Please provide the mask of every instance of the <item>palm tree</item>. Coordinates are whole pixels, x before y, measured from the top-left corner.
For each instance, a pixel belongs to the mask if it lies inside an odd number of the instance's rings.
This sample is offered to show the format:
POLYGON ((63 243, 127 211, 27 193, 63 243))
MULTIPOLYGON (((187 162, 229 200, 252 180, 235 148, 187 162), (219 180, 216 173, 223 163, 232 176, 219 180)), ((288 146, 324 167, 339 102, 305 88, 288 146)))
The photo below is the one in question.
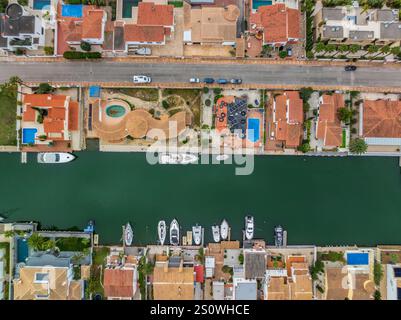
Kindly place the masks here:
POLYGON ((73 257, 72 256, 71 260, 73 264, 80 264, 80 263, 85 257, 84 253, 82 252, 78 252, 76 253, 75 253, 73 257))
POLYGON ((37 233, 33 233, 28 239, 28 246, 32 248, 32 249, 36 251, 41 249, 43 245, 44 241, 43 237, 37 233))

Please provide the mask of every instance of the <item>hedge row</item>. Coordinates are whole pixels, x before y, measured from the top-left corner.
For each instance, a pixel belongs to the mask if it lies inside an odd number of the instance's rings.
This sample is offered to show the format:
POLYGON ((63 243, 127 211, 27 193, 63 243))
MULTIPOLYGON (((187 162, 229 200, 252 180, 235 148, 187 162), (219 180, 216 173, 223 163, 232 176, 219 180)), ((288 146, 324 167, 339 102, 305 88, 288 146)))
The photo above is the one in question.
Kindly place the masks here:
POLYGON ((99 52, 84 52, 70 51, 66 51, 65 53, 64 51, 63 57, 66 59, 100 59, 101 57, 101 53, 99 52))

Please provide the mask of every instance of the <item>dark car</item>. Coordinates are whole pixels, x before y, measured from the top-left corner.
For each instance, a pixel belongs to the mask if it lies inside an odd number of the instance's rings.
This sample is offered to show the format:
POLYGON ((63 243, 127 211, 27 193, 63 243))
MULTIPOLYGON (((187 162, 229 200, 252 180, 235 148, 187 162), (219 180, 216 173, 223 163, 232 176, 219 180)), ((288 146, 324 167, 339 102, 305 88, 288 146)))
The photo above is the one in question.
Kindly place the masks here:
POLYGON ((232 84, 241 84, 242 82, 242 80, 240 79, 231 79, 230 82, 232 84))
POLYGON ((217 82, 219 84, 226 84, 229 82, 225 79, 218 79, 217 82))
POLYGON ((214 83, 214 79, 212 78, 204 78, 203 81, 205 83, 211 84, 214 83))
POLYGON ((347 65, 349 66, 345 66, 345 71, 354 71, 358 68, 356 66, 352 65, 347 65))

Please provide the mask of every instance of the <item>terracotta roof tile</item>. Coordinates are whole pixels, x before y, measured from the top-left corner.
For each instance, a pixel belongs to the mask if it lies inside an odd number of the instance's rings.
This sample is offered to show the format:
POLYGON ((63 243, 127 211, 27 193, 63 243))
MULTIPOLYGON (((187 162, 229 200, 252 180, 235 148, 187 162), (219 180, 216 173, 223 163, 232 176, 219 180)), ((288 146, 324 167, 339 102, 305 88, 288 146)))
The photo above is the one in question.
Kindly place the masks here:
POLYGON ((101 9, 95 10, 94 9, 85 7, 82 25, 82 38, 85 39, 101 39, 103 35, 102 34, 102 25, 103 17, 105 16, 105 12, 101 9))
POLYGON ((156 4, 149 2, 146 3, 141 1, 138 5, 138 13, 137 24, 145 26, 172 26, 174 19, 174 5, 162 5, 156 4))
POLYGON ((124 40, 127 42, 164 42, 165 38, 164 29, 162 26, 141 26, 134 24, 126 24, 124 27, 124 40))
POLYGON ((68 125, 68 129, 72 131, 75 131, 79 129, 79 122, 78 124, 79 118, 79 107, 78 102, 70 102, 69 105, 69 115, 68 119, 69 121, 68 125))
POLYGON ((344 96, 341 94, 335 93, 332 95, 322 95, 322 103, 319 107, 319 116, 317 126, 316 137, 321 140, 323 140, 324 146, 334 146, 339 147, 342 143, 342 132, 341 123, 337 115, 338 109, 344 107, 344 96))
POLYGON ((133 287, 134 274, 134 270, 130 269, 105 269, 104 274, 104 291, 106 297, 118 297, 127 298, 132 297, 134 292, 133 287))

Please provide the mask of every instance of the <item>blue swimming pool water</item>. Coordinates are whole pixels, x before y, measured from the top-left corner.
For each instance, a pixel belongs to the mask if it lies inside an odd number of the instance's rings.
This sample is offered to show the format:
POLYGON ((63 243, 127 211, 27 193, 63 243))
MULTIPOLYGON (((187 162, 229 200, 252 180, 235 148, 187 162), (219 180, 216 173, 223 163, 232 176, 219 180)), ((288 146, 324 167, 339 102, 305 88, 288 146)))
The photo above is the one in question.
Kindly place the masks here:
POLYGON ((24 262, 29 255, 29 249, 28 244, 26 239, 22 238, 18 238, 17 241, 17 263, 24 262))
POLYGON ((33 0, 33 9, 38 10, 42 10, 44 7, 49 6, 50 6, 50 0, 33 0))
POLYGON ((34 144, 35 140, 36 132, 37 134, 37 129, 35 128, 23 128, 22 131, 22 143, 25 144, 34 144))
POLYGON ((64 17, 68 17, 81 18, 83 15, 83 5, 62 5, 62 16, 64 17))
POLYGON ((260 136, 260 120, 256 118, 248 118, 248 140, 252 142, 255 142, 259 140, 260 136))
POLYGON ((138 6, 138 4, 139 0, 123 0, 123 8, 122 17, 125 18, 132 18, 132 7, 134 7, 138 6))
POLYGON ((369 257, 368 253, 347 253, 347 264, 350 265, 368 265, 369 263, 369 257))
POLYGON ((267 1, 261 0, 253 0, 252 3, 252 7, 255 11, 256 10, 261 6, 267 6, 272 5, 272 1, 270 0, 265 0, 267 1))

